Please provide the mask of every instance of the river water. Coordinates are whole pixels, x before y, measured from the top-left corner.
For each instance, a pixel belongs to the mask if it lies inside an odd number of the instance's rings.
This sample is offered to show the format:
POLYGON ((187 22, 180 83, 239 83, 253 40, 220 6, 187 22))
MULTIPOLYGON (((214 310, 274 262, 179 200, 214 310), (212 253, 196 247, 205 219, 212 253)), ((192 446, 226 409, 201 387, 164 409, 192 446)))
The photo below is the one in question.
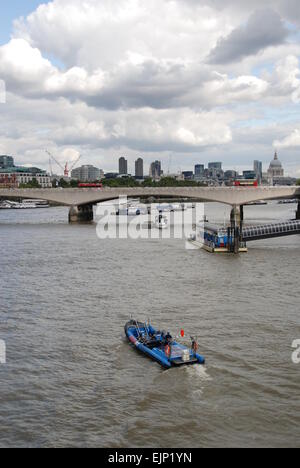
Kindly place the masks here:
MULTIPOLYGON (((292 342, 300 337, 299 302, 300 236, 249 243, 249 253, 238 256, 209 254, 201 250, 186 250, 182 240, 98 240, 95 225, 68 225, 66 208, 52 208, 47 210, 0 212, 1 275, 0 280, 0 339, 6 341, 7 363, 0 366, 0 446, 43 447, 81 446, 116 447, 241 447, 300 446, 300 366, 292 363, 292 342), (151 317, 152 324, 176 334, 183 327, 188 337, 192 334, 198 336, 201 352, 207 359, 206 367, 196 366, 165 371, 157 364, 135 352, 125 341, 123 327, 131 314, 141 320, 151 317)), ((295 205, 280 206, 275 203, 267 206, 246 208, 246 220, 252 223, 292 217, 295 205)), ((226 207, 212 204, 206 207, 209 218, 220 222, 228 215, 226 207)))

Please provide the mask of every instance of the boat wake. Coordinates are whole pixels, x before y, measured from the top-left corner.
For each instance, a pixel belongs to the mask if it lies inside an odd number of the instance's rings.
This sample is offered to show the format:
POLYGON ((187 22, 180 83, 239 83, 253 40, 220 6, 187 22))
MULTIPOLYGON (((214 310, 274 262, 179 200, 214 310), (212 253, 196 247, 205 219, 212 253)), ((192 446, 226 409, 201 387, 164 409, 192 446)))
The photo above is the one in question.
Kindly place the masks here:
POLYGON ((211 376, 209 374, 207 368, 206 368, 202 366, 195 366, 190 368, 186 369, 192 382, 191 391, 191 395, 192 399, 194 399, 198 400, 202 396, 206 386, 205 384, 213 380, 211 376))
POLYGON ((210 381, 213 379, 212 378, 209 374, 207 368, 203 366, 197 365, 198 366, 193 366, 185 368, 186 371, 193 380, 197 379, 203 381, 210 381))

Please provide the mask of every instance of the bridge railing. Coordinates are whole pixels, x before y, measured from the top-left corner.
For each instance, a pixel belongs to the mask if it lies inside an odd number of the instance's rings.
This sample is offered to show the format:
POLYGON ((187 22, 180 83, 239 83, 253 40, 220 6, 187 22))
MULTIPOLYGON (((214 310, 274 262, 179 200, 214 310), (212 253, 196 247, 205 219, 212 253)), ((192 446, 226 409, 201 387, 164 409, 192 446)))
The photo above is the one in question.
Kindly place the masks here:
POLYGON ((247 240, 255 238, 270 236, 275 237, 277 233, 278 236, 285 234, 290 234, 294 233, 297 234, 300 230, 300 220, 295 221, 290 221, 273 224, 262 225, 247 227, 243 228, 243 239, 247 241, 247 240))

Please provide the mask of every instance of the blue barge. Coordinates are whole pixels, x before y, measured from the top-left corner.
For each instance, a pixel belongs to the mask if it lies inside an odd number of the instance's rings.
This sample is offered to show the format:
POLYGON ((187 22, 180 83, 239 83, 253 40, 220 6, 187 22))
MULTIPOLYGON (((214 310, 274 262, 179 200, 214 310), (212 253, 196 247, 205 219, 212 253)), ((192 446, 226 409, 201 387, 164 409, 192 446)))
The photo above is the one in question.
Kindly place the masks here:
MULTIPOLYGON (((234 242, 234 238, 231 232, 228 228, 216 226, 208 223, 197 225, 197 234, 189 240, 197 247, 202 248, 212 253, 227 253, 230 251, 230 247, 234 242)), ((248 250, 245 242, 239 242, 239 253, 247 252, 248 250)))

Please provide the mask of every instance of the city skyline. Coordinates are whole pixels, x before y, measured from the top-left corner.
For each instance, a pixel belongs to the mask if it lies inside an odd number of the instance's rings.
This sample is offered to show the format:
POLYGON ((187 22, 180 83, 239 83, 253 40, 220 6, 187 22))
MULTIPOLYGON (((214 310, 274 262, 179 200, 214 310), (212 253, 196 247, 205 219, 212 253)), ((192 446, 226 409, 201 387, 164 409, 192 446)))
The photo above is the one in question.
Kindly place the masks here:
MULTIPOLYGON (((240 171, 225 166, 223 161, 210 161, 200 162, 194 165, 191 172, 191 167, 176 171, 170 171, 170 160, 169 163, 168 170, 165 170, 164 166, 161 160, 158 159, 149 163, 148 170, 145 170, 145 161, 141 155, 135 159, 132 172, 126 156, 117 157, 118 170, 105 171, 101 168, 88 163, 75 165, 74 169, 70 172, 75 173, 81 170, 85 171, 90 170, 95 170, 101 172, 103 176, 105 172, 111 174, 127 175, 141 179, 149 177, 149 176, 154 178, 162 176, 175 175, 191 173, 195 176, 201 178, 207 170, 211 172, 211 173, 220 171, 236 173, 238 175, 245 173, 255 172, 257 176, 258 180, 262 181, 262 175, 267 174, 274 159, 278 161, 278 152, 275 150, 275 154, 265 167, 261 160, 254 160, 252 163, 252 168, 248 167, 240 171)), ((10 166, 14 167, 14 156, 10 155, 0 155, 0 170, 2 166, 2 161, 10 161, 11 164, 6 164, 8 168, 10 166)), ((59 171, 53 171, 53 167, 51 164, 51 171, 45 171, 49 173, 54 172, 58 175, 59 171)), ((25 168, 29 168, 33 166, 31 163, 23 166, 25 168)), ((286 173, 287 178, 291 176, 286 173)))
POLYGON ((0 39, 0 77, 2 93, 0 108, 1 129, 0 140, 0 154, 14 154, 22 164, 33 164, 47 170, 43 148, 49 148, 61 163, 66 160, 73 161, 80 154, 86 155, 88 162, 107 171, 113 170, 115 153, 127 154, 129 165, 133 167, 137 154, 142 154, 146 165, 158 159, 167 167, 172 153, 171 172, 184 170, 204 161, 223 160, 225 168, 233 168, 241 172, 252 166, 253 160, 260 160, 267 167, 272 152, 277 148, 288 175, 300 176, 300 124, 298 111, 300 99, 299 58, 300 54, 298 3, 266 0, 263 6, 256 0, 249 5, 240 2, 213 0, 152 1, 119 2, 87 0, 84 5, 78 0, 57 0, 44 4, 32 0, 11 2, 5 13, 0 39), (152 26, 155 22, 158 36, 153 41, 152 26), (60 37, 64 37, 64 47, 61 47, 60 37), (138 25, 144 23, 143 34, 138 25), (99 46, 104 42, 108 45, 105 49, 99 46))
MULTIPOLYGON (((151 176, 155 177, 154 173, 157 168, 157 173, 165 175, 163 176, 180 174, 191 171, 191 167, 176 171, 170 171, 170 163, 167 171, 161 159, 158 159, 149 163, 148 166, 149 171, 145 170, 145 159, 140 155, 134 162, 131 166, 129 162, 125 155, 118 159, 119 165, 119 169, 118 173, 121 175, 131 175, 139 178, 147 177, 153 172, 151 176), (122 159, 122 170, 120 167, 120 162, 122 159), (133 171, 129 170, 132 165, 133 171), (127 171, 124 170, 126 166, 127 171)), ((249 171, 247 172, 255 171, 260 181, 262 178, 262 174, 266 174, 274 157, 274 152, 269 161, 264 165, 262 161, 258 160, 253 160, 249 167, 245 168, 241 171, 235 169, 231 167, 226 167, 223 161, 204 161, 196 163, 192 168, 195 176, 203 174, 204 170, 211 169, 236 172, 238 174, 249 171)), ((278 152, 275 150, 275 158, 278 158, 278 152)), ((117 172, 112 170, 111 172, 117 172)), ((289 176, 291 175, 287 174, 285 175, 289 176)))

